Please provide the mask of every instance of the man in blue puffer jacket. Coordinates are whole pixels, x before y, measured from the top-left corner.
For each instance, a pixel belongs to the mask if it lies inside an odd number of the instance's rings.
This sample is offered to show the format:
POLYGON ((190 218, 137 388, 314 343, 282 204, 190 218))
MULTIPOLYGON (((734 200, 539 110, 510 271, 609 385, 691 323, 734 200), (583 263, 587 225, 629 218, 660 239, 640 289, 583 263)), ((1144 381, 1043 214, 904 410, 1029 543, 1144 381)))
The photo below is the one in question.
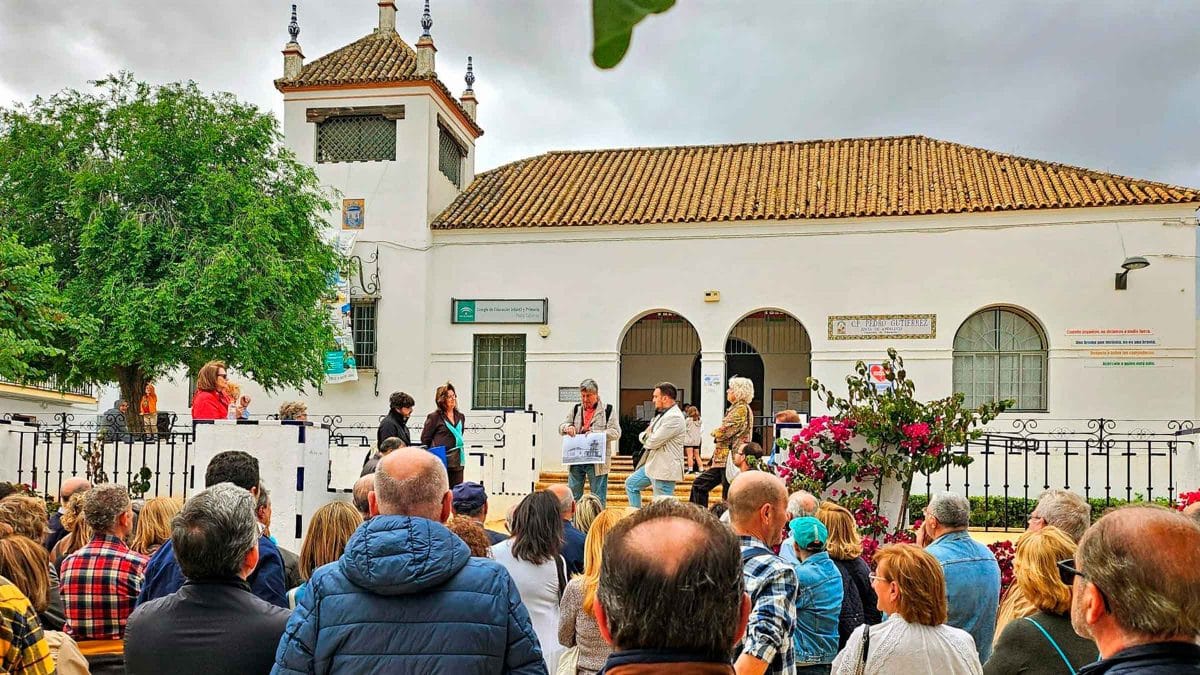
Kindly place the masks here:
POLYGON ((452 498, 445 469, 437 457, 421 449, 399 448, 381 459, 375 475, 375 491, 368 495, 372 519, 363 524, 350 539, 340 560, 318 568, 301 594, 279 645, 272 673, 419 673, 423 675, 524 674, 546 675, 541 649, 516 586, 505 569, 490 559, 472 558, 465 543, 441 524, 451 513, 452 498))

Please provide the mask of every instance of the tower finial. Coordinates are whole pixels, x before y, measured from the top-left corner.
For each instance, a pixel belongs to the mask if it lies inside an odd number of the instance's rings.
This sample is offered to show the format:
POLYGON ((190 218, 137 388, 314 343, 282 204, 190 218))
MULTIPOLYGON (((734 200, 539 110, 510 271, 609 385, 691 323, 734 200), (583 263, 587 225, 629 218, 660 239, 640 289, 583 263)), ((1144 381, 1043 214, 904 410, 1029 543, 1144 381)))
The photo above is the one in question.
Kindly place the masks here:
POLYGON ((291 10, 291 18, 288 27, 288 32, 292 42, 297 42, 300 31, 297 18, 297 5, 292 3, 291 10))
POLYGON ((467 85, 467 90, 469 91, 473 89, 473 85, 476 79, 473 70, 473 66, 472 57, 468 55, 468 59, 466 73, 464 79, 467 85))
POLYGON ((420 22, 424 32, 423 32, 422 37, 431 37, 430 31, 432 27, 433 23, 430 10, 430 4, 429 0, 425 0, 423 14, 420 22))

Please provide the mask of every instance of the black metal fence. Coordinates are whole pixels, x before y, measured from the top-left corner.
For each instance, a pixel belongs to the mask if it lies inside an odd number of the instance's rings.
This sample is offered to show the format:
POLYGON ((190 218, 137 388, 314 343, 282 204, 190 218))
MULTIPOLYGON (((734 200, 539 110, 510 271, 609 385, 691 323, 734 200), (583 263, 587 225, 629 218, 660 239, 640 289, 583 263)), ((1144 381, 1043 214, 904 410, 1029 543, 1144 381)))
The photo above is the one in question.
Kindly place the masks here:
MULTIPOLYGON (((1003 429, 997 421, 982 437, 952 451, 974 458, 969 467, 949 467, 933 475, 915 477, 913 489, 915 507, 938 491, 950 491, 967 496, 972 503, 972 525, 987 529, 1023 527, 1039 496, 1049 489, 1066 489, 1084 496, 1091 504, 1096 515, 1113 506, 1132 501, 1156 501, 1173 504, 1181 492, 1200 488, 1186 483, 1200 477, 1193 422, 1189 420, 1149 421, 1122 421, 1101 418, 1084 420, 1012 419, 1010 431, 1003 429)), ((920 508, 912 508, 909 516, 919 518, 920 508)))

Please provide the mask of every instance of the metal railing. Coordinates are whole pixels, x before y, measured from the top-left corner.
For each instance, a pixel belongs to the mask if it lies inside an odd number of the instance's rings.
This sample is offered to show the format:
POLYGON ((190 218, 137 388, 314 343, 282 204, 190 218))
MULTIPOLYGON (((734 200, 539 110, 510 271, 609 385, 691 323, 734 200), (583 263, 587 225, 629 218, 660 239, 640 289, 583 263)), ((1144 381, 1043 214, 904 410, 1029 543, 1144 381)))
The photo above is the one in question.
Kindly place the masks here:
POLYGON ((1156 501, 1173 504, 1180 493, 1200 486, 1179 484, 1179 480, 1196 480, 1198 463, 1193 422, 1189 420, 1123 421, 1101 418, 1082 420, 1050 420, 1022 419, 1010 420, 1011 430, 1003 430, 1003 421, 994 422, 986 434, 952 451, 974 458, 967 467, 950 466, 930 476, 917 475, 911 493, 928 497, 943 490, 960 493, 972 501, 972 525, 986 529, 1023 527, 1039 496, 1049 489, 1065 489, 1081 495, 1091 503, 1095 516, 1107 508, 1131 501, 1156 501))
POLYGON ((95 388, 91 385, 79 385, 65 386, 60 384, 59 378, 53 376, 44 380, 30 381, 20 381, 8 378, 0 377, 0 384, 7 384, 49 392, 78 395, 95 398, 95 388))

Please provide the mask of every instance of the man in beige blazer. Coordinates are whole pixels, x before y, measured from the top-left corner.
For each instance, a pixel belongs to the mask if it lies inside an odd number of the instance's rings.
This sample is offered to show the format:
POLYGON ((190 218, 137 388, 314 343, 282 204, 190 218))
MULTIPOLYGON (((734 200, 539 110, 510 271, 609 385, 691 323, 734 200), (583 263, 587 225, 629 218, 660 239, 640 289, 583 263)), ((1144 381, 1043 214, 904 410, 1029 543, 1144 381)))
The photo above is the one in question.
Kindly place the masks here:
POLYGON ((676 403, 677 388, 668 381, 655 386, 652 399, 657 411, 649 426, 639 437, 644 449, 642 465, 626 479, 625 487, 631 507, 641 508, 641 490, 653 485, 654 498, 674 495, 675 484, 683 479, 684 445, 686 430, 685 417, 676 403))

